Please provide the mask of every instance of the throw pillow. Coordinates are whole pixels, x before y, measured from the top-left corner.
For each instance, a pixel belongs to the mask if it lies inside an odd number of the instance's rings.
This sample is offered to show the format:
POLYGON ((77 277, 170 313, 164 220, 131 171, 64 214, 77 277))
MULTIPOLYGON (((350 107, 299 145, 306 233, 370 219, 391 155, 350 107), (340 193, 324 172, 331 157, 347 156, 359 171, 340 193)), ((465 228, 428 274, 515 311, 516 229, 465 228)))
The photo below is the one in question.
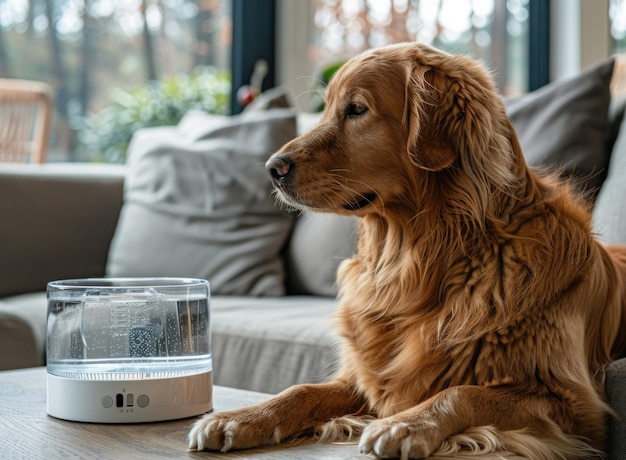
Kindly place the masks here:
POLYGON ((610 162, 608 175, 597 198, 593 212, 594 229, 600 239, 607 243, 614 244, 626 244, 626 208, 624 204, 626 200, 626 160, 626 117, 621 124, 621 128, 614 146, 610 162))
POLYGON ((238 295, 284 295, 284 268, 279 254, 292 227, 293 218, 274 204, 270 177, 262 165, 272 153, 296 135, 296 114, 292 109, 250 110, 232 117, 190 113, 177 126, 143 129, 135 134, 129 147, 128 168, 125 184, 125 199, 115 235, 111 244, 107 265, 107 277, 152 276, 198 277, 209 280, 213 294, 238 295))
POLYGON ((584 190, 597 191, 602 184, 608 167, 609 155, 605 147, 609 134, 609 108, 611 100, 610 85, 614 63, 611 58, 578 74, 571 78, 556 81, 519 98, 506 101, 507 111, 517 131, 527 163, 532 166, 544 166, 550 169, 561 168, 566 175, 575 177, 584 190))
POLYGON ((326 296, 333 296, 337 294, 336 277, 337 268, 343 259, 353 256, 356 251, 357 235, 357 218, 353 217, 330 214, 320 214, 306 212, 299 216, 292 233, 287 252, 287 285, 290 294, 308 294, 326 296))

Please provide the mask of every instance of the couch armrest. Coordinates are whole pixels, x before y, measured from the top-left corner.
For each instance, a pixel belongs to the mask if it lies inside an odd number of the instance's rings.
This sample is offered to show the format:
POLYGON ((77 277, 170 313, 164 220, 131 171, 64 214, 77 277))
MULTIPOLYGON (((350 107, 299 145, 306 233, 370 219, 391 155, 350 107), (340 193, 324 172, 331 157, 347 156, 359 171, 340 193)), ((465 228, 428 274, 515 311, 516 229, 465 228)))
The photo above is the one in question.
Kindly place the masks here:
POLYGON ((103 276, 110 242, 114 233, 122 204, 125 167, 120 165, 59 163, 40 165, 0 165, 0 296, 45 290, 47 282, 57 279, 96 276, 103 276))
POLYGON ((608 401, 611 406, 616 412, 617 418, 611 418, 609 422, 609 435, 608 460, 613 459, 626 459, 626 358, 614 362, 606 367, 606 388, 608 401))
POLYGON ((11 311, 11 306, 0 301, 0 371, 4 370, 40 366, 43 364, 43 354, 39 352, 32 329, 28 322, 18 315, 11 311))

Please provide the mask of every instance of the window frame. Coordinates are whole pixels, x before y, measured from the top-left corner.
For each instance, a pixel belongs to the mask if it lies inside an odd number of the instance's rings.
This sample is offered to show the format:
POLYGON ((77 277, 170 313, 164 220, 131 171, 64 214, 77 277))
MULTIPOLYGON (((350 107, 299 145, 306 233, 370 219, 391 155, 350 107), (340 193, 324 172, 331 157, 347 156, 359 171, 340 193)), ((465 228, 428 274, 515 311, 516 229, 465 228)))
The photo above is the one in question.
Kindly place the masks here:
POLYGON ((529 31, 528 35, 529 39, 528 60, 528 79, 527 90, 532 91, 541 87, 550 82, 550 65, 551 61, 550 50, 550 38, 551 26, 550 22, 551 0, 529 0, 529 14, 528 23, 529 31))
POLYGON ((274 87, 276 83, 276 31, 277 27, 276 12, 276 0, 232 0, 232 20, 231 77, 232 81, 231 102, 231 114, 240 113, 242 109, 237 100, 237 91, 243 86, 249 84, 256 62, 261 59, 265 60, 268 64, 268 72, 263 81, 262 90, 274 87))

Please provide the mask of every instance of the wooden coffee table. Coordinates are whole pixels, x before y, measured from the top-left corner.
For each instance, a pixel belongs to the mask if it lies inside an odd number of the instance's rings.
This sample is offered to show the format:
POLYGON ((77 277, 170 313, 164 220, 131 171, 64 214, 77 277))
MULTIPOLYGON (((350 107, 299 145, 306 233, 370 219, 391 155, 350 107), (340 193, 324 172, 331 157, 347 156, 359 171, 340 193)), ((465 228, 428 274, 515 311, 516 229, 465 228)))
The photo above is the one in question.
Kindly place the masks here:
MULTIPOLYGON (((167 422, 132 424, 98 424, 63 421, 47 415, 46 410, 46 368, 35 368, 23 370, 0 371, 0 459, 44 459, 71 458, 134 459, 157 458, 238 459, 245 458, 278 459, 366 459, 371 457, 360 455, 356 444, 336 444, 326 445, 314 443, 290 447, 286 446, 232 452, 225 454, 209 452, 187 452, 187 434, 195 418, 167 422)), ((213 396, 215 411, 223 411, 258 403, 271 395, 215 386, 213 396)))
MULTIPOLYGON (((46 410, 46 369, 42 367, 24 370, 0 371, 0 459, 43 459, 47 460, 73 458, 133 459, 160 458, 235 459, 249 458, 260 459, 331 459, 335 460, 350 459, 372 459, 373 457, 359 454, 357 443, 341 444, 324 444, 310 443, 293 446, 283 445, 269 448, 235 451, 224 454, 211 452, 187 452, 187 434, 195 418, 167 422, 132 424, 98 424, 63 421, 47 415, 46 410)), ((229 410, 258 403, 271 396, 266 394, 215 386, 213 394, 214 411, 229 410)), ((487 456, 483 460, 504 458, 500 456, 487 456)), ((456 459, 467 458, 458 455, 456 459)))

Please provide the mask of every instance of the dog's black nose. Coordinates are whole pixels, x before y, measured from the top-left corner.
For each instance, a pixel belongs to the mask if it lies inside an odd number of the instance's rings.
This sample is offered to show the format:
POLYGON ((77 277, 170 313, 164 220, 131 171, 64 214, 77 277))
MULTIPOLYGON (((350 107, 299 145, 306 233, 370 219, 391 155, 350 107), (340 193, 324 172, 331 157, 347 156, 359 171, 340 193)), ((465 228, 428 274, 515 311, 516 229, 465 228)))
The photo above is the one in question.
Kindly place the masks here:
POLYGON ((286 177, 292 172, 293 168, 293 162, 286 156, 277 156, 271 158, 266 162, 265 166, 266 170, 270 173, 273 182, 276 186, 280 186, 286 177))

